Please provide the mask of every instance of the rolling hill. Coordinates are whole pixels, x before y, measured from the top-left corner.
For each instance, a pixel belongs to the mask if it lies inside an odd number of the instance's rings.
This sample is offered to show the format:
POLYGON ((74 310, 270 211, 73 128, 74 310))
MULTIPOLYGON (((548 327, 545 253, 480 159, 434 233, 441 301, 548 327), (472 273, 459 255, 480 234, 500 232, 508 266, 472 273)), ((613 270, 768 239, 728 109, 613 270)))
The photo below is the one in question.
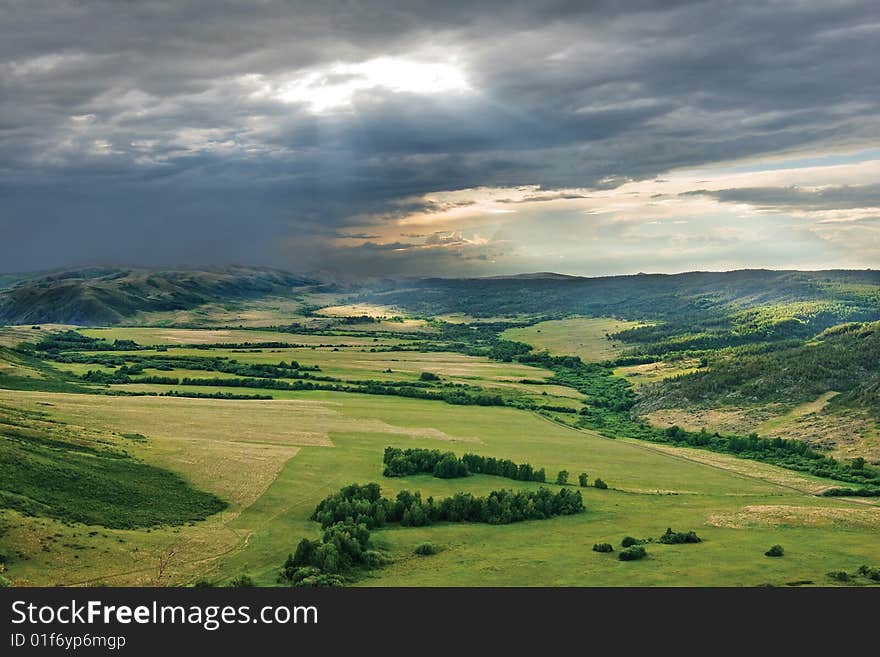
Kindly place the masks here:
POLYGON ((188 309, 209 301, 244 299, 289 292, 292 288, 314 283, 307 278, 271 268, 230 266, 212 269, 162 269, 92 268, 54 272, 24 280, 0 290, 0 323, 19 324, 59 323, 85 325, 113 325, 139 312, 188 309))

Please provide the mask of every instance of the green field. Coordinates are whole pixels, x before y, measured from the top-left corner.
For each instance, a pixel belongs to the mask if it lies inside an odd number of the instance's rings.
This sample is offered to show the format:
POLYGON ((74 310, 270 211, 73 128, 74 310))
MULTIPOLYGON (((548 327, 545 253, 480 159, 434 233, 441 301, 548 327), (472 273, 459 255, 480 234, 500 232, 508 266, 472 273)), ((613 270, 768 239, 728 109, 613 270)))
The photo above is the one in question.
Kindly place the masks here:
POLYGON ((375 540, 395 561, 360 583, 375 585, 628 585, 636 578, 644 585, 750 585, 808 580, 826 584, 825 571, 853 568, 880 560, 880 546, 874 538, 880 523, 880 508, 808 495, 816 481, 784 471, 757 463, 747 474, 715 464, 698 463, 682 450, 668 454, 636 443, 610 440, 588 432, 568 429, 521 410, 468 407, 453 409, 436 402, 390 398, 379 404, 364 395, 299 392, 295 401, 246 402, 142 398, 116 399, 85 395, 2 392, 0 402, 47 410, 55 417, 74 424, 87 422, 110 434, 139 433, 148 438, 128 448, 143 460, 173 469, 197 486, 232 501, 230 510, 193 526, 147 532, 70 527, 44 518, 22 518, 5 511, 6 538, 27 536, 31 546, 55 536, 49 551, 38 550, 12 562, 9 572, 23 584, 93 581, 117 584, 154 581, 164 553, 172 555, 159 580, 185 584, 203 576, 220 582, 245 572, 262 584, 272 585, 281 562, 303 536, 316 537, 320 531, 308 517, 318 500, 349 482, 378 481, 387 493, 413 488, 440 497, 462 490, 481 494, 498 487, 533 488, 538 485, 481 476, 446 481, 423 475, 391 480, 381 477, 381 452, 387 444, 468 451, 534 463, 553 473, 562 468, 604 478, 611 490, 585 489, 586 514, 507 526, 455 525, 374 531, 375 540), (618 543, 625 536, 658 536, 668 527, 697 531, 705 543, 682 546, 650 545, 650 558, 632 565, 589 550, 594 542, 618 543), (58 548, 66 543, 77 546, 75 566, 58 570, 58 548), (414 546, 427 539, 443 549, 437 556, 413 557, 414 546), (786 559, 768 561, 762 551, 776 542, 786 546, 786 559), (151 555, 143 567, 133 569, 138 552, 151 555))
MULTIPOLYGON (((114 364, 41 360, 31 352, 3 352, 0 365, 22 389, 0 391, 0 408, 15 409, 7 425, 0 423, 0 458, 12 474, 25 449, 60 472, 88 472, 110 488, 132 486, 131 528, 125 527, 125 505, 99 509, 90 497, 63 496, 72 474, 41 491, 13 481, 19 498, 0 497, 0 549, 6 560, 6 575, 16 585, 190 585, 200 580, 222 585, 243 574, 264 586, 276 585, 280 567, 302 538, 318 539, 321 527, 308 518, 319 501, 347 484, 378 482, 387 498, 407 489, 440 499, 464 491, 479 496, 501 488, 536 491, 543 484, 556 491, 556 472, 563 470, 605 480, 609 489, 582 488, 585 513, 504 525, 441 523, 425 527, 393 526, 372 531, 373 544, 389 562, 382 568, 349 575, 349 585, 386 586, 676 586, 839 585, 826 573, 880 564, 880 506, 875 499, 828 498, 818 494, 840 483, 725 454, 606 436, 575 426, 579 414, 539 410, 540 403, 577 410, 591 397, 556 377, 551 369, 442 349, 432 342, 393 337, 382 329, 361 336, 217 328, 115 327, 80 330, 81 334, 108 340, 130 340, 161 349, 64 352, 70 355, 112 357, 114 364), (69 377, 69 386, 90 370, 113 375, 120 367, 164 358, 194 358, 261 366, 296 361, 310 373, 349 385, 368 380, 440 391, 454 385, 498 395, 506 406, 464 405, 387 394, 275 389, 250 376, 252 387, 232 387, 223 382, 240 376, 182 365, 131 375, 131 382, 85 387, 81 393, 57 392, 19 383, 28 377, 69 377), (486 475, 444 480, 425 474, 392 479, 383 476, 382 454, 387 445, 480 454, 546 469, 548 484, 509 480, 486 475), (647 544, 648 558, 629 563, 591 549, 594 543, 611 543, 618 552, 624 536, 656 539, 668 528, 697 532, 704 542, 679 545, 647 544), (173 385, 137 382, 149 375, 217 379, 218 385, 173 385), (170 391, 179 394, 264 394, 269 400, 211 399, 159 396, 170 391), (253 348, 197 348, 201 344, 253 342, 253 348), (763 554, 773 544, 783 544, 786 557, 772 560, 763 554), (428 541, 439 553, 417 557, 414 547, 428 541), (226 505, 200 516, 215 498, 226 505), (292 342, 296 347, 259 347, 270 342, 292 342), (104 458, 95 472, 90 453, 104 458), (425 371, 440 377, 424 384, 425 371), (77 508, 93 514, 76 519, 77 508), (161 485, 175 494, 165 498, 161 485)), ((604 335, 636 323, 574 318, 503 331, 504 339, 531 340, 535 347, 565 355, 567 340, 586 362, 608 360, 622 347, 604 335)), ((613 373, 642 387, 695 369, 695 358, 619 368, 613 373)), ((784 422, 795 421, 828 402, 830 396, 790 412, 784 422)), ((23 328, 6 332, 11 347, 20 339, 37 340, 23 328)))
POLYGON ((506 339, 528 343, 539 350, 546 350, 553 355, 577 355, 585 362, 594 362, 614 359, 626 346, 619 340, 610 339, 608 335, 641 325, 640 323, 606 318, 569 318, 570 319, 544 321, 527 327, 506 329, 503 334, 506 339))

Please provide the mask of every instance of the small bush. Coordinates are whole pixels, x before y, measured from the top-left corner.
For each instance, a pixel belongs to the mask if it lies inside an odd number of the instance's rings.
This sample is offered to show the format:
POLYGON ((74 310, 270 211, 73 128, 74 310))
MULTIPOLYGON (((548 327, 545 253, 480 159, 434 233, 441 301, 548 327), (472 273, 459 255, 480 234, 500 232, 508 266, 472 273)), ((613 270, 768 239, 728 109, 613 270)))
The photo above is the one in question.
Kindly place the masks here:
POLYGON ((593 546, 592 550, 596 552, 604 553, 608 553, 613 552, 613 546, 608 543, 598 543, 593 546))
POLYGON ((578 476, 579 487, 587 487, 588 485, 588 477, 587 473, 580 473, 578 476))
POLYGON ((621 551, 618 555, 618 559, 622 561, 629 561, 641 559, 647 556, 647 552, 644 547, 636 544, 621 551))
POLYGON ((569 472, 565 470, 560 470, 557 476, 556 483, 558 485, 566 485, 568 481, 569 472))
POLYGON ((858 574, 874 581, 880 581, 880 567, 870 567, 866 565, 861 565, 858 571, 858 574))
POLYGON ((765 556, 772 557, 780 557, 784 556, 784 551, 782 546, 777 544, 777 545, 772 546, 769 550, 765 552, 765 556))
POLYGON ((428 382, 433 381, 439 381, 440 377, 434 373, 425 371, 420 374, 420 381, 428 382))
POLYGON ((418 545, 415 549, 415 554, 423 556, 433 555, 438 552, 437 548, 430 542, 425 542, 418 545))
POLYGON ((12 581, 8 578, 3 575, 0 575, 0 588, 10 588, 12 585, 12 581))
POLYGON ((838 571, 836 572, 829 572, 828 577, 834 580, 841 582, 848 582, 852 580, 849 574, 844 571, 838 571))
POLYGON ((236 588, 255 587, 253 580, 247 575, 239 575, 233 579, 229 582, 228 587, 236 588))
POLYGON ((372 570, 378 569, 387 563, 386 559, 380 552, 373 550, 368 550, 363 553, 363 563, 365 568, 372 570))
POLYGON ((644 542, 631 536, 626 536, 621 542, 621 547, 626 548, 640 544, 644 542))
POLYGON ((667 528, 666 532, 659 538, 660 543, 668 544, 699 543, 703 541, 701 540, 694 531, 682 532, 674 532, 671 528, 667 528))
POLYGON ((328 574, 313 566, 307 566, 296 569, 289 578, 293 586, 309 588, 326 587, 335 587, 344 586, 345 582, 341 576, 334 574, 328 574))
POLYGON ((211 588, 216 586, 214 583, 206 579, 200 578, 194 582, 193 587, 196 588, 211 588))
POLYGON ((604 490, 608 488, 608 485, 600 478, 596 478, 593 485, 595 488, 604 490))

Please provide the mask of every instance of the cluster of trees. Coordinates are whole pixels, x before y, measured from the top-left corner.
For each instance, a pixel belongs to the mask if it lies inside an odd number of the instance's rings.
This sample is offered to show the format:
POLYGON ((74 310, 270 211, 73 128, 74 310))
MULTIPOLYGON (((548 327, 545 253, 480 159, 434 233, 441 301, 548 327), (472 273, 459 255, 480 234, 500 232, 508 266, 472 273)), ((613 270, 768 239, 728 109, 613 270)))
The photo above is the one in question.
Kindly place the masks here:
POLYGON ((164 393, 159 393, 158 396, 207 399, 244 400, 272 400, 273 396, 265 394, 237 394, 225 392, 208 393, 170 390, 164 393))
POLYGON ((871 567, 866 565, 862 565, 858 570, 858 575, 865 577, 874 581, 880 582, 880 567, 871 567))
POLYGON ((704 429, 698 432, 687 431, 675 425, 665 429, 654 429, 648 435, 651 440, 704 448, 713 451, 728 453, 741 457, 769 463, 790 469, 809 473, 814 475, 863 485, 880 486, 880 470, 866 466, 856 468, 826 456, 808 447, 804 441, 780 438, 764 439, 753 433, 746 437, 733 435, 723 436, 717 432, 709 433, 704 429))
POLYGON ((341 521, 326 527, 319 540, 302 539, 293 554, 289 554, 280 572, 279 580, 299 587, 320 586, 342 586, 345 582, 345 576, 358 569, 377 569, 384 563, 384 559, 380 553, 371 549, 370 532, 365 524, 348 521, 341 521))
MULTIPOLYGON (((89 337, 73 330, 68 330, 44 335, 42 340, 31 347, 35 352, 56 353, 67 351, 104 351, 141 350, 150 348, 139 345, 131 340, 116 340, 112 343, 107 340, 89 337)), ((27 345, 21 348, 27 349, 27 345)))
POLYGON ((631 384, 623 378, 614 376, 612 368, 598 363, 583 363, 578 356, 551 356, 545 352, 530 354, 519 358, 520 362, 552 370, 555 376, 547 382, 571 387, 585 395, 588 407, 619 413, 626 413, 634 406, 637 400, 631 384))
POLYGON ((625 536, 620 543, 623 548, 628 548, 658 542, 664 544, 690 544, 703 542, 698 536, 695 531, 679 532, 673 531, 672 528, 667 528, 665 532, 658 538, 646 538, 640 539, 630 536, 625 536))
POLYGON ((141 374, 147 369, 154 369, 160 371, 169 371, 175 369, 183 369, 203 371, 213 371, 245 377, 264 378, 312 378, 316 380, 339 381, 335 378, 314 376, 310 372, 320 371, 320 365, 304 366, 293 360, 289 362, 282 361, 276 364, 252 363, 241 363, 234 359, 223 357, 175 356, 145 356, 129 355, 123 356, 104 354, 60 354, 53 358, 56 362, 98 364, 110 367, 118 367, 117 374, 121 377, 141 374))
POLYGON ((388 446, 385 450, 383 457, 385 468, 383 474, 388 477, 398 477, 421 473, 430 473, 439 478, 451 478, 464 477, 470 474, 486 474, 524 481, 546 482, 546 474, 543 468, 537 470, 529 463, 517 464, 510 460, 484 456, 468 453, 459 458, 454 453, 419 448, 403 449, 388 446))
POLYGON ((863 487, 855 489, 845 488, 833 488, 825 490, 821 494, 825 496, 833 497, 837 496, 858 497, 880 497, 880 488, 870 488, 863 487))
POLYGON ((439 522, 477 522, 493 524, 503 524, 580 513, 585 510, 580 492, 564 489, 555 494, 544 487, 535 492, 525 491, 496 490, 483 497, 461 492, 438 501, 431 497, 423 500, 419 492, 402 491, 393 499, 383 498, 378 483, 362 485, 353 484, 322 500, 311 517, 326 528, 344 520, 363 525, 370 529, 396 523, 406 526, 423 526, 439 522))
POLYGON ((659 538, 659 542, 665 544, 701 543, 702 541, 693 530, 686 532, 674 532, 671 528, 667 528, 666 532, 659 538))

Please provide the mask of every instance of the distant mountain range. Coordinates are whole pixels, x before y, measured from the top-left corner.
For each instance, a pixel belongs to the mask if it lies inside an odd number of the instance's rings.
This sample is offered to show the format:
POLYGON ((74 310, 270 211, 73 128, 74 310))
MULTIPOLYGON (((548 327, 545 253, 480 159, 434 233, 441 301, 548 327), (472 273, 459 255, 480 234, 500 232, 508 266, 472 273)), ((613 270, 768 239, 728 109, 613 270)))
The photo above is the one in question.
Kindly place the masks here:
POLYGON ((7 277, 6 288, 0 287, 0 324, 23 324, 56 323, 87 325, 105 325, 114 324, 139 312, 188 309, 212 301, 254 298, 275 294, 287 294, 294 288, 315 283, 309 278, 270 268, 230 266, 206 269, 175 268, 171 269, 89 268, 54 272, 27 277, 7 277))
MULTIPOLYGON (((546 272, 478 278, 388 278, 332 286, 369 301, 392 304, 423 314, 458 312, 480 317, 529 314, 549 317, 575 314, 649 320, 691 327, 692 331, 734 330, 745 323, 761 330, 783 321, 803 323, 805 333, 820 331, 839 322, 880 320, 880 271, 859 270, 801 271, 742 270, 727 272, 692 272, 672 275, 644 274, 587 278, 546 272), (772 313, 755 315, 754 308, 776 307, 772 313)), ((189 309, 204 303, 290 294, 293 289, 322 282, 313 277, 265 267, 230 266, 211 268, 91 268, 26 275, 0 275, 0 324, 66 323, 84 325, 113 325, 140 312, 189 309)), ((640 339, 652 340, 657 336, 643 335, 640 339)))

